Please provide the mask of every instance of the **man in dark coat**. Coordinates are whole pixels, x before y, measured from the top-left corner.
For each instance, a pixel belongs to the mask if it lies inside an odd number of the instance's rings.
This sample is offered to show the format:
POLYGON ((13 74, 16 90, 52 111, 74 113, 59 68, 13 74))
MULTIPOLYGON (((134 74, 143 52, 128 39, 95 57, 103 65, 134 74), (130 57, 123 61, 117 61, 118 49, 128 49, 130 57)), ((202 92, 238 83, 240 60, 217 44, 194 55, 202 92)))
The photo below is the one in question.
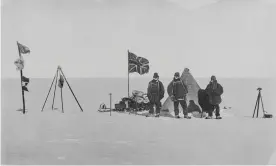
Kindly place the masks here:
POLYGON ((202 112, 204 112, 208 113, 209 116, 205 118, 210 119, 208 118, 212 117, 213 111, 214 110, 212 105, 209 102, 209 97, 207 91, 203 89, 200 89, 198 92, 198 102, 201 108, 202 108, 202 112))
POLYGON ((150 101, 150 108, 149 115, 153 115, 154 111, 154 106, 155 104, 156 112, 156 117, 159 117, 160 113, 161 106, 161 102, 159 102, 163 99, 164 95, 164 87, 162 82, 160 80, 159 82, 159 77, 158 73, 154 73, 153 80, 149 82, 147 90, 147 94, 150 101))
POLYGON ((173 79, 170 84, 169 83, 168 89, 168 93, 174 103, 174 108, 175 116, 176 118, 180 118, 179 113, 179 102, 183 110, 184 118, 191 119, 190 115, 189 117, 188 114, 186 99, 186 96, 188 92, 188 89, 186 85, 183 80, 180 79, 180 75, 179 72, 176 72, 173 79), (172 89, 172 91, 169 91, 169 89, 172 89), (171 85, 172 87, 173 88, 169 88, 171 85))
POLYGON ((207 118, 211 118, 212 117, 212 113, 215 108, 216 111, 216 119, 221 119, 220 114, 220 109, 219 105, 221 102, 222 101, 221 96, 223 93, 223 88, 217 81, 215 76, 211 76, 211 80, 209 84, 207 85, 206 89, 205 89, 209 97, 209 102, 212 106, 212 110, 207 118))

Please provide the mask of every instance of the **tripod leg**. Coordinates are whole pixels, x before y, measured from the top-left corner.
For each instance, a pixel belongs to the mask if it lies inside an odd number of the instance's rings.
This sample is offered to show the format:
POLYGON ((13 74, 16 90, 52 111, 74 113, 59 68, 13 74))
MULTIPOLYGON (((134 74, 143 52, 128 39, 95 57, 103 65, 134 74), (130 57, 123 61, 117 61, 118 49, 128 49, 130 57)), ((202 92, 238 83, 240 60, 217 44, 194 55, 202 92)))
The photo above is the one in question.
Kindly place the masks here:
POLYGON ((258 94, 255 106, 253 116, 252 118, 254 118, 256 109, 258 104, 259 94, 258 94))
POLYGON ((41 112, 42 112, 46 103, 51 90, 53 84, 55 79, 57 79, 56 76, 57 78, 57 73, 56 73, 52 82, 48 93, 42 108, 41 112))
POLYGON ((260 98, 260 94, 259 92, 258 100, 257 113, 257 117, 258 119, 259 108, 260 98))
POLYGON ((73 95, 81 110, 83 113, 83 110, 78 101, 76 97, 73 92, 73 91, 70 86, 62 70, 60 68, 60 71, 62 74, 69 88, 73 95))
POLYGON ((62 108, 62 113, 64 113, 63 105, 63 101, 62 88, 60 88, 61 90, 61 96, 62 108))
POLYGON ((264 114, 265 114, 264 107, 262 99, 262 96, 260 95, 262 105, 263 113, 264 114))
POLYGON ((58 69, 57 71, 57 75, 55 85, 54 93, 52 106, 52 110, 53 110, 54 104, 55 95, 57 83, 58 75, 58 69))

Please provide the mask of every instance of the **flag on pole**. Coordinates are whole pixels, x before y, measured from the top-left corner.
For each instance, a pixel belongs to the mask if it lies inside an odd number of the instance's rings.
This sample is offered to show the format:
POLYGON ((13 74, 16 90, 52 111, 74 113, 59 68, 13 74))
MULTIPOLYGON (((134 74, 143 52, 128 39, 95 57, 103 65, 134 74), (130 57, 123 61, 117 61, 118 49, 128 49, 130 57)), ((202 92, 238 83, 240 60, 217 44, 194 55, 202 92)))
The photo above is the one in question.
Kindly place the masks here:
POLYGON ((28 47, 21 44, 17 42, 19 49, 19 50, 21 54, 25 54, 30 53, 30 49, 28 47))
POLYGON ((24 60, 22 56, 18 58, 14 63, 16 65, 17 69, 18 70, 22 70, 24 67, 24 60))
POLYGON ((22 85, 22 89, 25 91, 29 92, 27 86, 22 85))
POLYGON ((24 91, 28 91, 29 92, 27 87, 28 83, 29 85, 30 79, 24 76, 22 76, 22 88, 24 91))
POLYGON ((27 85, 30 81, 30 79, 24 76, 22 76, 22 82, 23 82, 27 85))
POLYGON ((20 70, 20 77, 22 92, 23 111, 22 111, 24 115, 25 113, 25 102, 24 91, 27 91, 28 93, 28 89, 27 86, 30 80, 29 79, 29 78, 23 76, 24 60, 22 55, 21 57, 21 54, 25 54, 30 53, 30 49, 28 47, 21 44, 17 41, 18 50, 19 54, 19 59, 18 59, 13 63, 17 66, 17 70, 20 70))
POLYGON ((139 57, 133 53, 132 53, 128 51, 128 65, 129 73, 132 73, 136 72, 140 74, 141 75, 142 75, 149 72, 149 62, 146 58, 140 57, 139 57))

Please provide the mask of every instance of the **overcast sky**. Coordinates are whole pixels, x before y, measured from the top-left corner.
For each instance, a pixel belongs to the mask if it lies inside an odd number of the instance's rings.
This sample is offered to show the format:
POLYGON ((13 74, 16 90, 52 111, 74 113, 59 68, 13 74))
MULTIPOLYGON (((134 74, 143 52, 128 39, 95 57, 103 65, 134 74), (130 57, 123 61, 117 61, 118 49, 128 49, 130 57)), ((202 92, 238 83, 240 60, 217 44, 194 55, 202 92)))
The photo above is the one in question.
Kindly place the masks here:
MULTIPOLYGON (((58 64, 63 67, 63 71, 67 77, 127 77, 127 50, 148 59, 150 63, 150 73, 144 76, 152 76, 154 72, 158 72, 161 77, 171 77, 177 71, 182 72, 186 66, 190 69, 192 74, 196 77, 209 77, 214 74, 220 77, 276 77, 276 71, 276 16, 276 0, 115 0, 3 0, 2 5, 2 50, 1 55, 2 77, 20 77, 13 62, 18 58, 17 41, 29 47, 31 51, 31 55, 24 55, 25 61, 24 75, 28 77, 53 77, 58 64)), ((131 77, 141 77, 137 74, 131 74, 131 77)))

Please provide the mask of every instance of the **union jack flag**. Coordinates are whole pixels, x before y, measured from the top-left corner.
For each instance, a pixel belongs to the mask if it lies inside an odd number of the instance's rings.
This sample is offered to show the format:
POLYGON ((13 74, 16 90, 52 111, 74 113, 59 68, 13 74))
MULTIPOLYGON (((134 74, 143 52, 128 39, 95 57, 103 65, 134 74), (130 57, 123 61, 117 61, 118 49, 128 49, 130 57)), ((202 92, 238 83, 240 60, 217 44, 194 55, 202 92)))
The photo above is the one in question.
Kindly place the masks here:
POLYGON ((139 57, 133 53, 132 53, 128 51, 128 65, 129 73, 132 73, 136 72, 140 74, 141 75, 142 75, 149 72, 149 62, 146 58, 140 57, 139 57))

